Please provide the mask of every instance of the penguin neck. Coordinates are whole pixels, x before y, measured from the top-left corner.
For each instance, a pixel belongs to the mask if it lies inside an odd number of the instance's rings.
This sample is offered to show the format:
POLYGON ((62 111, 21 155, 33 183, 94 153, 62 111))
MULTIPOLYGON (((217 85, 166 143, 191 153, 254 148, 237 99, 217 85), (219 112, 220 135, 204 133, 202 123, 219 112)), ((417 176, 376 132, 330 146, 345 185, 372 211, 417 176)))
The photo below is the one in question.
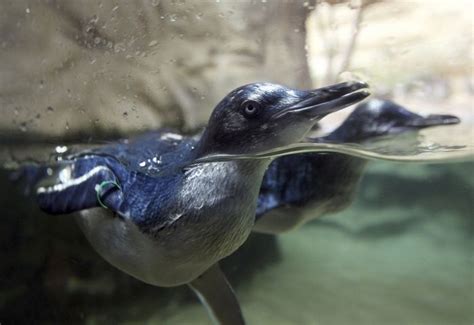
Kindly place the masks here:
POLYGON ((213 135, 210 134, 213 133, 209 131, 209 128, 206 128, 200 138, 196 146, 195 153, 194 151, 193 158, 196 159, 201 158, 203 157, 211 154, 222 153, 223 147, 222 149, 222 145, 217 144, 215 140, 213 135))
MULTIPOLYGON (((207 175, 213 179, 216 187, 225 186, 242 190, 246 188, 259 188, 265 172, 272 159, 267 158, 263 159, 239 159, 224 161, 209 162, 196 164, 192 169, 202 175, 207 175)), ((206 129, 197 144, 192 158, 195 160, 209 155, 216 154, 233 152, 232 147, 228 147, 216 140, 216 136, 211 130, 206 129)))
POLYGON ((219 188, 223 184, 234 184, 231 186, 238 187, 236 184, 242 183, 242 187, 248 186, 255 183, 259 187, 264 174, 269 164, 271 163, 272 159, 267 158, 263 159, 241 159, 211 162, 205 162, 196 164, 187 169, 187 175, 191 172, 198 174, 202 177, 213 179, 212 183, 219 188))

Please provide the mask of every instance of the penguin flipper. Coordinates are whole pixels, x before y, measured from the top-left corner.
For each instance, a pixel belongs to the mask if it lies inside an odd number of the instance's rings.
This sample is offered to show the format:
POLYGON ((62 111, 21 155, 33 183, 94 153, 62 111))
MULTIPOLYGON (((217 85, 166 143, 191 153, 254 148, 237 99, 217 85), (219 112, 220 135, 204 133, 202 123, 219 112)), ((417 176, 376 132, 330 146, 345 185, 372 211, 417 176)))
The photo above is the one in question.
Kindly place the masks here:
POLYGON ((116 210, 123 197, 117 177, 111 168, 101 161, 85 160, 74 161, 62 163, 52 167, 53 171, 51 174, 39 181, 36 186, 36 199, 40 208, 44 211, 51 214, 65 214, 96 207, 102 206, 116 210))
POLYGON ((222 272, 218 264, 216 263, 200 276, 187 284, 196 294, 202 303, 206 308, 209 314, 216 324, 223 325, 245 325, 245 324, 239 303, 231 286, 222 272))

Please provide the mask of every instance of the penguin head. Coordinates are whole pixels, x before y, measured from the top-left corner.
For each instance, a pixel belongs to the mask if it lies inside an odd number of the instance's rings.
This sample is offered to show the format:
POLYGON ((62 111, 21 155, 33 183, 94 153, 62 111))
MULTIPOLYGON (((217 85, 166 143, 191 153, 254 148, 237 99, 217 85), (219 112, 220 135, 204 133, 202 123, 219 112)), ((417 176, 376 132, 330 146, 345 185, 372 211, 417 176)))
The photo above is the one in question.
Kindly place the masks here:
POLYGON ((312 90, 296 90, 281 85, 269 83, 254 83, 242 86, 232 91, 220 101, 214 110, 201 140, 203 154, 217 153, 234 154, 251 154, 267 151, 300 141, 317 121, 327 115, 360 101, 368 96, 367 84, 359 82, 346 82, 326 87, 312 90))

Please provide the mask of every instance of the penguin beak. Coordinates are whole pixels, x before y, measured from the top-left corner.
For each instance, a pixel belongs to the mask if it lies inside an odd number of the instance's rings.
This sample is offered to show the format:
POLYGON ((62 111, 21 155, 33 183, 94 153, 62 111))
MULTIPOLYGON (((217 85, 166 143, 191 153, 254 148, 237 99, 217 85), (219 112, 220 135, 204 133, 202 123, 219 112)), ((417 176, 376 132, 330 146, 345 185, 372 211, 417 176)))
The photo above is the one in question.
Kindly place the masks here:
POLYGON ((278 119, 289 114, 296 114, 312 120, 318 120, 330 113, 335 112, 358 102, 371 95, 367 89, 369 87, 367 83, 356 81, 351 81, 349 82, 344 82, 313 90, 307 91, 302 100, 285 108, 274 115, 273 118, 278 119))
POLYGON ((415 127, 417 128, 421 128, 442 125, 447 125, 456 124, 460 123, 460 119, 458 117, 451 115, 441 115, 433 114, 425 117, 421 117, 413 120, 407 123, 407 126, 415 127))

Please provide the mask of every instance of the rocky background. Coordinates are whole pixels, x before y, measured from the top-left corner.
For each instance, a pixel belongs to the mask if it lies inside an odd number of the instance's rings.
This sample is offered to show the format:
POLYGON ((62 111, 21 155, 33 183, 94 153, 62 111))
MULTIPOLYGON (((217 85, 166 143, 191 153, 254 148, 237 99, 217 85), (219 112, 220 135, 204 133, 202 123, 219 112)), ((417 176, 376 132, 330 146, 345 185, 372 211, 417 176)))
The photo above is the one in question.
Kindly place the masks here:
MULTIPOLYGON (((190 132, 203 125, 216 102, 229 90, 244 83, 259 80, 279 82, 294 87, 311 87, 351 78, 368 79, 377 95, 392 98, 416 111, 459 114, 465 123, 473 122, 472 99, 473 88, 472 69, 472 2, 461 0, 455 2, 415 0, 409 1, 199 1, 87 1, 22 0, 0 2, 0 159, 2 164, 50 155, 43 145, 98 142, 166 125, 190 132)), ((424 166, 372 163, 353 206, 340 214, 323 218, 299 230, 279 237, 255 235, 223 265, 237 291, 249 324, 473 324, 474 280, 473 163, 424 166)), ((12 188, 6 169, 0 172, 0 204, 3 208, 0 229, 0 323, 102 323, 209 324, 207 315, 187 288, 160 289, 141 283, 106 264, 91 248, 69 216, 45 216, 29 201, 12 188)), ((343 112, 322 122, 322 131, 334 127, 347 112, 343 112)), ((473 133, 466 133, 464 141, 474 141, 473 133)))
POLYGON ((0 129, 10 136, 34 137, 38 135, 68 137, 79 134, 101 134, 114 133, 127 134, 165 125, 183 128, 192 128, 205 123, 210 111, 223 95, 239 85, 257 80, 268 80, 298 87, 310 87, 309 71, 305 54, 305 25, 310 3, 283 1, 271 3, 222 1, 203 1, 199 2, 146 0, 140 1, 23 1, 2 2, 0 68, 2 85, 0 91, 2 112, 6 113, 0 123, 0 129))

